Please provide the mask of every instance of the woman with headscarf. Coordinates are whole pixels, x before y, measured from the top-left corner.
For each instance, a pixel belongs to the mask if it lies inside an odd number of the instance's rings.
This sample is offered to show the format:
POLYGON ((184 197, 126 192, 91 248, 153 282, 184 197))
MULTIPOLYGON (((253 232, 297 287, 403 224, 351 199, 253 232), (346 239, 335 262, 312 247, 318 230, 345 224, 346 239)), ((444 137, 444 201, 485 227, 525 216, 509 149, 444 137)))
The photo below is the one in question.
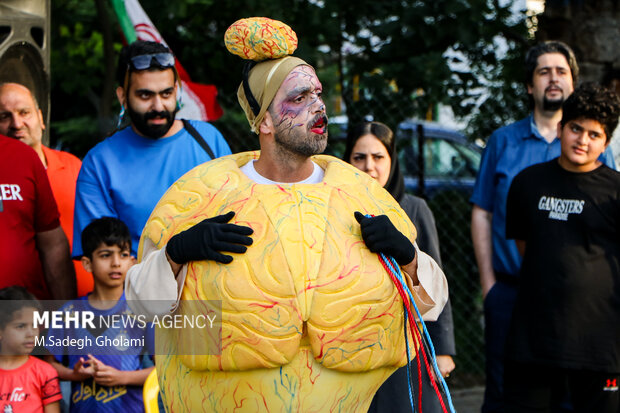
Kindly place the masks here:
MULTIPOLYGON (((351 129, 347 136, 346 148, 343 159, 375 179, 395 198, 414 224, 418 232, 417 242, 420 249, 428 254, 441 266, 438 236, 433 215, 424 199, 405 193, 404 180, 399 165, 394 134, 388 126, 379 122, 364 122, 351 129)), ((455 348, 451 305, 449 299, 437 322, 426 323, 430 335, 437 354, 437 363, 442 375, 447 378, 455 366, 452 357, 455 353, 455 348)), ((407 373, 404 367, 399 369, 383 384, 375 395, 369 410, 369 413, 410 411, 411 407, 408 390, 407 373)), ((423 376, 423 411, 426 413, 441 412, 441 406, 427 376, 423 376)), ((412 368, 411 378, 417 382, 417 372, 412 368)), ((417 397, 417 383, 412 384, 417 397)))

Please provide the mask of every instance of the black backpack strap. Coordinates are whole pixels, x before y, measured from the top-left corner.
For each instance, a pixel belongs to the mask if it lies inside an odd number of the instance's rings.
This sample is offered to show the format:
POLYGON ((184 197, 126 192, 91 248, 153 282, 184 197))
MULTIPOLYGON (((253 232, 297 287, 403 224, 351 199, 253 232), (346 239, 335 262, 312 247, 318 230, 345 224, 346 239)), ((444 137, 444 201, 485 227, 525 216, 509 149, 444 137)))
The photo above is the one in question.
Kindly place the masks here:
POLYGON ((213 152, 205 140, 191 124, 188 120, 182 119, 183 124, 188 133, 193 137, 206 153, 210 156, 212 160, 216 158, 213 152))

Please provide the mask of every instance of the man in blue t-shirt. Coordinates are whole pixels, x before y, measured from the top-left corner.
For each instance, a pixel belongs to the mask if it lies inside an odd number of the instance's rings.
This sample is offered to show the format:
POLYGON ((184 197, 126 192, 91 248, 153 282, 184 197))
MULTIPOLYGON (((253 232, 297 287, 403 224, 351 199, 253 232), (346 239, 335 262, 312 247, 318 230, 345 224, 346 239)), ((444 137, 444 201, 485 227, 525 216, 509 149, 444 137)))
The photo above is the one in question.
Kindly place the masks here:
MULTIPOLYGON (((472 235, 484 300, 485 323, 486 379, 485 399, 482 409, 483 413, 503 411, 503 395, 502 386, 504 347, 517 289, 518 277, 521 260, 514 241, 507 241, 505 233, 506 199, 512 179, 522 170, 529 166, 556 158, 560 153, 560 142, 557 138, 557 126, 562 116, 561 106, 572 92, 578 76, 578 66, 573 52, 564 42, 550 41, 533 46, 526 54, 525 65, 527 89, 534 107, 531 116, 497 130, 490 137, 483 155, 473 194, 470 200, 473 204, 472 219, 472 235)), ((599 159, 610 167, 615 168, 611 151, 608 147, 599 159)))
POLYGON ((178 111, 177 90, 180 80, 174 65, 175 58, 166 46, 155 42, 137 41, 121 50, 117 71, 118 88, 115 92, 122 107, 121 118, 125 112, 131 121, 131 126, 120 130, 90 150, 83 161, 77 183, 74 218, 73 257, 80 258, 83 253, 80 237, 81 232, 94 219, 106 216, 119 218, 128 225, 132 238, 132 255, 136 256, 142 230, 153 208, 169 186, 194 167, 214 158, 230 154, 230 149, 220 132, 208 123, 197 121, 183 121, 174 117, 178 111))

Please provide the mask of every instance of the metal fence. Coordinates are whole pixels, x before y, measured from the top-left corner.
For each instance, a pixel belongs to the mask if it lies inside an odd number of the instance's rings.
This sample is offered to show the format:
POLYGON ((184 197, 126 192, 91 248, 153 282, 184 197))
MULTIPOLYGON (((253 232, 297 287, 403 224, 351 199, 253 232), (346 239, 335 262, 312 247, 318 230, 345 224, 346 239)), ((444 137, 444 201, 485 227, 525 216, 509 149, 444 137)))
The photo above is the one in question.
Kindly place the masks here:
MULTIPOLYGON (((455 358, 457 368, 451 375, 449 384, 451 388, 467 388, 483 384, 484 380, 483 325, 481 292, 470 233, 471 206, 468 201, 469 195, 461 190, 453 190, 447 189, 426 200, 435 217, 439 236, 443 268, 450 284, 450 295, 452 302, 457 354, 455 358)), ((228 141, 233 152, 258 149, 259 145, 257 136, 250 132, 248 124, 236 101, 236 96, 221 96, 217 97, 225 112, 224 117, 214 123, 228 141)), ((389 111, 381 112, 374 108, 373 118, 394 127, 407 115, 406 108, 410 106, 410 102, 394 105, 400 108, 400 114, 389 111)), ((357 110, 366 111, 353 116, 359 119, 370 113, 370 107, 358 106, 357 110)), ((330 128, 330 136, 341 131, 330 128)))

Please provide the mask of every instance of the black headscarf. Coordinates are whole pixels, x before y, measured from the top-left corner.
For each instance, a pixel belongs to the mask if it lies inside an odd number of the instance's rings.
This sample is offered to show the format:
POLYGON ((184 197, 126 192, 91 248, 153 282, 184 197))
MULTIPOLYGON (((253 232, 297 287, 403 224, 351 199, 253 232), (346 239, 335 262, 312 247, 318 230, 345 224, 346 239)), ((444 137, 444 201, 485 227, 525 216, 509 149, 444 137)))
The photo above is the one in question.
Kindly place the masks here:
POLYGON ((391 158, 390 174, 384 187, 400 204, 405 192, 404 178, 399 166, 398 155, 396 152, 396 145, 395 138, 391 129, 382 123, 378 122, 364 122, 349 130, 347 137, 346 146, 343 158, 345 162, 350 163, 350 160, 353 148, 360 137, 369 134, 373 135, 382 142, 391 158))
POLYGON ((403 175, 400 169, 399 163, 398 156, 395 152, 390 153, 391 161, 391 165, 390 174, 386 183, 384 187, 394 198, 394 199, 400 203, 404 195, 405 189, 404 180, 403 175))

